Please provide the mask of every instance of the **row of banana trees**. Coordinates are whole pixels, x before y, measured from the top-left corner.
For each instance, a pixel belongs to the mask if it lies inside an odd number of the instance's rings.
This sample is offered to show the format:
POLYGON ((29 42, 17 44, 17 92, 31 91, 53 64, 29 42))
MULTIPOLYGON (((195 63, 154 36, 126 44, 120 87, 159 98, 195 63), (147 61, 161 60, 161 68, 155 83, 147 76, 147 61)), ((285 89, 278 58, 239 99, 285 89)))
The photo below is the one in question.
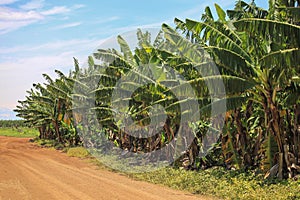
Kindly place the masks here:
POLYGON ((239 168, 259 166, 264 169, 271 169, 268 176, 277 175, 280 179, 284 176, 293 177, 299 169, 299 149, 300 145, 299 106, 299 63, 300 54, 299 47, 299 12, 299 1, 270 1, 270 7, 268 11, 258 8, 254 3, 248 4, 239 0, 234 10, 227 11, 227 15, 220 7, 216 5, 218 20, 214 19, 210 8, 206 9, 201 22, 190 20, 183 21, 175 19, 177 26, 192 43, 201 43, 214 59, 223 74, 241 78, 254 86, 242 94, 245 99, 242 105, 230 111, 223 134, 221 147, 226 165, 234 164, 239 168))
POLYGON ((165 24, 152 43, 150 32, 137 31, 138 45, 133 51, 121 36, 117 37, 121 52, 114 49, 100 49, 88 58, 88 68, 80 69, 78 62, 74 59, 75 69, 66 75, 59 71, 55 80, 44 73, 46 83, 34 85, 24 101, 20 101, 17 108, 18 116, 24 118, 28 124, 36 126, 39 130, 41 138, 54 139, 63 144, 76 145, 83 143, 93 146, 98 146, 97 138, 101 135, 120 148, 132 152, 152 152, 167 147, 163 157, 174 152, 174 139, 187 150, 173 163, 188 168, 197 169, 220 165, 230 168, 243 169, 259 169, 267 173, 265 177, 292 178, 300 172, 300 17, 300 1, 280 0, 270 1, 268 10, 261 9, 253 3, 238 1, 234 9, 226 12, 219 6, 215 4, 216 20, 208 6, 200 21, 175 19, 176 30, 165 24), (221 134, 209 149, 203 146, 209 128, 215 130, 221 134), (158 122, 165 121, 158 133, 152 134, 156 129, 150 126, 153 114, 158 122), (215 105, 223 105, 226 101, 226 110, 219 113, 208 114, 215 105), (218 83, 221 79, 227 94, 218 87, 209 87, 209 83, 218 83), (177 137, 184 130, 192 130, 193 137, 186 135, 179 141, 177 137), (129 115, 129 123, 125 123, 119 112, 129 115), (153 106, 164 107, 164 112, 153 112, 153 106), (218 69, 215 73, 209 59, 213 60, 218 69), (195 119, 195 110, 200 110, 201 116, 195 119), (188 91, 192 88, 193 99, 188 91), (208 153, 203 157, 204 148, 208 153), (143 131, 136 127, 146 127, 143 131), (179 80, 178 73, 183 78, 179 80))
POLYGON ((74 72, 70 72, 69 76, 65 76, 61 71, 57 70, 55 71, 59 78, 53 80, 48 74, 43 74, 44 79, 45 77, 46 82, 42 84, 41 83, 33 84, 33 88, 26 92, 28 93, 26 99, 22 101, 18 101, 19 105, 15 111, 18 112, 18 116, 26 120, 24 123, 35 127, 39 130, 41 139, 52 139, 56 140, 60 143, 72 145, 76 145, 80 143, 80 139, 74 126, 74 121, 71 109, 72 102, 71 96, 73 88, 74 83, 72 77, 75 77, 75 74, 79 71, 78 63, 74 63, 76 64, 76 69, 74 72))

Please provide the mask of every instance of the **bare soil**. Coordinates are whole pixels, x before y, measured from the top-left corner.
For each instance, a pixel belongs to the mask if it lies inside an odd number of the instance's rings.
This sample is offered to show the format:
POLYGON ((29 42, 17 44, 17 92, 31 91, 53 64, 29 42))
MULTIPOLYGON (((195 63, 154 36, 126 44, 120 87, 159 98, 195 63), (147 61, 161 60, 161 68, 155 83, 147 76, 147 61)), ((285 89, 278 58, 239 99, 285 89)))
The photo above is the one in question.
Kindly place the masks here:
POLYGON ((204 196, 194 195, 184 192, 170 189, 162 186, 134 180, 122 175, 98 168, 96 166, 81 159, 69 157, 65 154, 58 151, 39 147, 32 143, 30 143, 28 138, 22 138, 4 137, 0 136, 0 200, 15 200, 46 199, 53 200, 57 199, 62 200, 74 199, 93 200, 159 200, 202 199, 207 200, 212 198, 204 196))

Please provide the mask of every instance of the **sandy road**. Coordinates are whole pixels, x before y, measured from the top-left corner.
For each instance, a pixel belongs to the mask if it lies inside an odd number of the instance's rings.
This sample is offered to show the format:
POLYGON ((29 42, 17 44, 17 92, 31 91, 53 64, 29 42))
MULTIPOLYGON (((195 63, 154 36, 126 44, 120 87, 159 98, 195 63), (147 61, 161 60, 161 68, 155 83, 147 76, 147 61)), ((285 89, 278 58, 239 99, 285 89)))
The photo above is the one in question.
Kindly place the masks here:
POLYGON ((71 158, 60 152, 48 149, 40 148, 33 144, 28 142, 28 139, 13 138, 0 136, 0 200, 30 200, 28 199, 49 200, 55 199, 64 200, 72 199, 95 200, 155 200, 160 200, 164 199, 169 200, 176 200, 183 199, 187 200, 200 199, 210 199, 209 197, 195 196, 190 194, 151 184, 139 181, 135 181, 121 175, 109 171, 96 169, 96 167, 77 158, 71 158))

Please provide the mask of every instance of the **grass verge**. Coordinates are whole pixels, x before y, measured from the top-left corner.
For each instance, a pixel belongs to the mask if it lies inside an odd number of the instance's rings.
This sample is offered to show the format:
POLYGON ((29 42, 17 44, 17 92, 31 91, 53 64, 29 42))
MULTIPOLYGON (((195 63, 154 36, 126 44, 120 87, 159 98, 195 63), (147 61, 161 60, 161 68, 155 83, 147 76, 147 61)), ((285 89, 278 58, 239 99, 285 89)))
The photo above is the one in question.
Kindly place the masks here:
MULTIPOLYGON (((82 147, 68 149, 68 154, 77 157, 89 157, 91 161, 102 169, 104 168, 127 176, 134 179, 148 182, 161 185, 167 186, 171 188, 190 192, 194 194, 213 196, 221 199, 254 200, 269 200, 278 199, 287 200, 300 199, 300 180, 297 181, 289 180, 280 181, 276 180, 264 180, 262 174, 257 174, 251 171, 247 172, 240 171, 226 170, 221 167, 215 167, 210 169, 198 171, 188 171, 181 169, 177 169, 170 167, 160 169, 156 171, 152 171, 138 174, 124 173, 108 168, 99 161, 88 154, 87 150, 82 147)), ((112 163, 115 158, 111 158, 112 163)))
POLYGON ((65 153, 69 156, 71 157, 86 158, 91 158, 90 153, 83 147, 78 146, 76 147, 67 147, 61 144, 54 140, 42 139, 35 138, 33 141, 34 142, 39 146, 42 147, 54 149, 59 150, 65 153))
POLYGON ((172 188, 191 192, 195 194, 210 195, 224 199, 237 199, 246 200, 251 199, 255 200, 261 199, 265 200, 282 199, 290 200, 295 199, 300 199, 300 181, 287 180, 283 181, 269 180, 265 180, 259 175, 249 172, 229 171, 222 168, 215 168, 197 172, 171 168, 164 168, 157 171, 139 174, 132 174, 131 176, 136 179, 167 186, 172 188))
POLYGON ((70 147, 72 148, 68 148, 66 152, 68 156, 73 157, 83 158, 87 158, 91 156, 90 155, 88 151, 83 147, 70 147))
POLYGON ((33 128, 24 127, 12 128, 7 128, 1 127, 0 130, 0 136, 18 137, 29 138, 34 138, 38 136, 39 134, 38 130, 37 130, 33 128))

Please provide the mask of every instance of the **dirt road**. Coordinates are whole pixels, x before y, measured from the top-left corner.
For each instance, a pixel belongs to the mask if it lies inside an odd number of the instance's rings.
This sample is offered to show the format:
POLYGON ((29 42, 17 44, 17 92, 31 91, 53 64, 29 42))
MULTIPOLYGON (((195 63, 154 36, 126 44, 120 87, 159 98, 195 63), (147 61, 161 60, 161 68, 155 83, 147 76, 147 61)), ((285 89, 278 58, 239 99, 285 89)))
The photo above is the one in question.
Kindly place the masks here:
POLYGON ((5 137, 0 137, 0 200, 23 200, 36 199, 53 200, 57 199, 62 200, 74 199, 93 200, 155 200, 153 199, 162 200, 172 200, 186 199, 190 200, 197 199, 209 199, 209 197, 196 196, 160 186, 138 181, 132 180, 126 177, 109 171, 96 169, 95 166, 77 158, 71 158, 64 154, 57 151, 38 147, 33 144, 28 142, 29 139, 25 139, 5 137))

